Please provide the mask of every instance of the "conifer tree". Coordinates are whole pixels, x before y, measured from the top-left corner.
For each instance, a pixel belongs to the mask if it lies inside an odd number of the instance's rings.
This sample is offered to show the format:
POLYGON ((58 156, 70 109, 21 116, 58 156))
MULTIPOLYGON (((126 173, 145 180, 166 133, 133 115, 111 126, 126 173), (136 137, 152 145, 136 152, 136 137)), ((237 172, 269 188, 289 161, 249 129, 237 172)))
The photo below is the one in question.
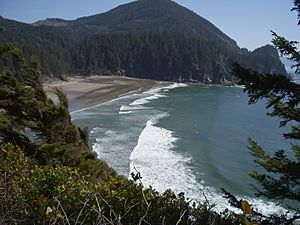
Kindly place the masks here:
POLYGON ((59 164, 67 166, 75 166, 80 168, 87 173, 91 173, 106 180, 108 175, 115 174, 113 170, 109 168, 105 162, 96 159, 96 153, 91 152, 88 146, 87 130, 81 128, 76 126, 72 123, 68 108, 68 101, 65 94, 59 89, 55 89, 59 102, 56 104, 48 98, 44 90, 39 65, 36 58, 32 57, 28 64, 22 54, 21 50, 14 45, 9 43, 0 43, 0 60, 4 57, 9 57, 14 62, 12 67, 6 67, 0 74, 0 145, 3 144, 11 143, 22 148, 26 155, 36 160, 40 164, 59 164))
MULTIPOLYGON (((249 104, 253 104, 262 99, 267 100, 267 106, 271 111, 269 115, 273 117, 281 118, 280 127, 291 126, 290 131, 283 136, 290 141, 298 142, 300 138, 300 85, 290 77, 278 74, 262 74, 254 70, 246 69, 235 63, 233 73, 245 87, 244 91, 249 95, 249 104)), ((256 171, 251 172, 250 176, 256 180, 260 186, 255 188, 257 195, 273 199, 284 201, 288 200, 299 205, 300 201, 300 146, 297 144, 291 144, 291 150, 284 150, 280 149, 275 151, 273 155, 267 153, 258 143, 249 138, 249 148, 250 152, 254 158, 254 162, 265 170, 266 174, 256 171), (288 152, 293 152, 294 158, 288 152)), ((294 41, 289 41, 273 32, 272 33, 274 38, 272 42, 281 54, 293 62, 295 70, 296 76, 300 76, 300 53, 297 47, 298 42, 294 41)), ((265 221, 263 223, 289 224, 300 218, 300 212, 298 207, 293 216, 284 216, 274 215, 267 217, 259 214, 259 220, 265 221)), ((294 6, 292 10, 298 12, 298 25, 300 25, 300 0, 293 0, 294 6)), ((232 196, 228 193, 225 194, 232 200, 232 196)))

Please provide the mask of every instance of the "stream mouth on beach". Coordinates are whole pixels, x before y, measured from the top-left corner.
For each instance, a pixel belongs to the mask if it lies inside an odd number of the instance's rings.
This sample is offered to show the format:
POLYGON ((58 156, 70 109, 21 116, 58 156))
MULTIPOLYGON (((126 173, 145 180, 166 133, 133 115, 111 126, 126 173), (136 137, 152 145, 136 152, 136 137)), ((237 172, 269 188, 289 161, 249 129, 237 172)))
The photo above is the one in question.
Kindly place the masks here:
POLYGON ((248 105, 248 98, 240 87, 229 87, 202 85, 191 85, 176 83, 174 84, 160 84, 144 92, 136 91, 104 103, 72 113, 73 122, 81 126, 87 126, 90 130, 90 145, 100 158, 104 160, 120 174, 130 178, 131 172, 140 172, 144 186, 151 186, 160 192, 170 187, 176 193, 184 192, 186 197, 193 201, 201 201, 208 197, 210 202, 217 204, 217 210, 221 211, 227 208, 234 210, 223 196, 219 189, 223 188, 252 203, 255 208, 264 213, 282 213, 287 210, 276 203, 256 198, 250 186, 253 182, 248 175, 250 171, 257 168, 247 150, 247 138, 251 137, 269 151, 280 149, 290 149, 290 145, 282 137, 283 129, 279 129, 279 120, 266 116, 265 104, 261 101, 254 105, 248 105))

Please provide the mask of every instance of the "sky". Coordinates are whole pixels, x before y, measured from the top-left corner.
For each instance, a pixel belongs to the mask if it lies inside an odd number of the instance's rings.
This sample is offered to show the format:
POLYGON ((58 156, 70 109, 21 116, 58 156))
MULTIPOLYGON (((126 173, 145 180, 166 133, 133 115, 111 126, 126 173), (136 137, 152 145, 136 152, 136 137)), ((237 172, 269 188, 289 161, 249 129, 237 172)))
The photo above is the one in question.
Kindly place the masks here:
MULTIPOLYGON (((270 29, 290 40, 300 40, 300 28, 297 24, 297 13, 289 11, 293 6, 293 0, 199 0, 173 0, 177 3, 190 9, 211 22, 226 34, 237 42, 240 47, 244 47, 253 50, 261 46, 271 43, 272 38, 270 29)), ((70 20, 80 17, 92 15, 104 12, 115 7, 132 1, 133 0, 0 0, 0 15, 4 17, 26 23, 30 23, 47 18, 60 18, 70 20)))

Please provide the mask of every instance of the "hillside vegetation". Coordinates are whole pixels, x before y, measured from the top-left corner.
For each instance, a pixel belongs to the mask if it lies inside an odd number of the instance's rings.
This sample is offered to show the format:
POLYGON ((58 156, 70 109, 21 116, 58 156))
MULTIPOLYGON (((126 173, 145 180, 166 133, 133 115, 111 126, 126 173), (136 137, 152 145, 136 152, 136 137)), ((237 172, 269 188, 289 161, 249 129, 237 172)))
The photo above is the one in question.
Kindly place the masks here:
MULTIPOLYGON (((269 46, 265 46, 251 52, 246 49, 240 49, 233 40, 208 21, 187 9, 170 0, 141 0, 119 6, 107 12, 70 21, 59 19, 47 19, 43 21, 39 21, 31 25, 1 18, 0 23, 6 30, 5 34, 1 36, 0 40, 14 42, 23 49, 26 57, 35 55, 39 58, 43 75, 48 76, 60 76, 66 74, 115 74, 160 80, 185 81, 199 81, 207 83, 233 83, 234 79, 231 72, 233 62, 237 62, 247 68, 252 68, 264 73, 286 74, 285 68, 280 61, 276 48, 269 46)), ((7 60, 2 66, 13 63, 7 60)))

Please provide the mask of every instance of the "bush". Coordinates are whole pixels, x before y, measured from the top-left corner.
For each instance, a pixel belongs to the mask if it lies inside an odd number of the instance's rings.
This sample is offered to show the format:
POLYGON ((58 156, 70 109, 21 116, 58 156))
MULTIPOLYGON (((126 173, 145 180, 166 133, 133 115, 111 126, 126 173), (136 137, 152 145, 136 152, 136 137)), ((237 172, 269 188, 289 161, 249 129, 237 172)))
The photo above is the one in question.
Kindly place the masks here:
POLYGON ((62 166, 40 166, 33 160, 25 156, 21 149, 11 144, 1 145, 0 156, 0 224, 113 224, 126 224, 130 225, 143 224, 178 224, 182 225, 189 224, 208 224, 209 220, 215 224, 239 224, 239 220, 229 213, 221 214, 217 214, 205 205, 200 205, 196 207, 191 207, 185 200, 183 195, 176 196, 171 190, 167 190, 161 195, 151 188, 144 189, 142 185, 118 176, 111 176, 110 179, 104 182, 95 177, 85 175, 77 168, 62 166))

